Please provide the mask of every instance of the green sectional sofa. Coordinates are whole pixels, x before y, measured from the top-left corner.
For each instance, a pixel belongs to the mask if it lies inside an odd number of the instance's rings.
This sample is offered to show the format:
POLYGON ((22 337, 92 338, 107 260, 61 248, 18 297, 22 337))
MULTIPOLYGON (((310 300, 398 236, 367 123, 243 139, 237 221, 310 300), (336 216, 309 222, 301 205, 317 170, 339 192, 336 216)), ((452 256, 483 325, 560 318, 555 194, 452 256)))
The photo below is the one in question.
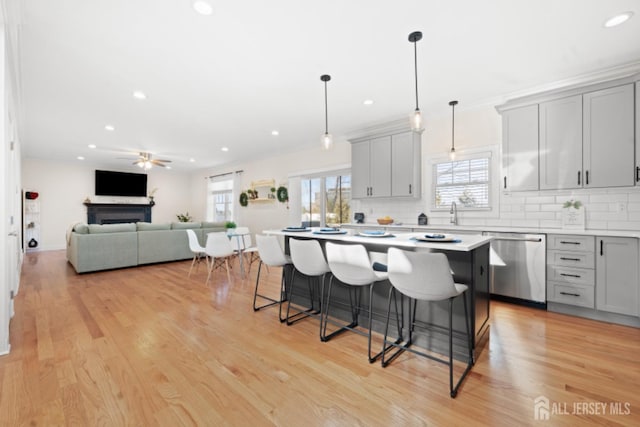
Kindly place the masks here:
POLYGON ((76 224, 68 234, 67 243, 67 259, 78 273, 120 268, 153 263, 190 259, 194 256, 189 247, 186 229, 193 229, 202 246, 205 246, 207 233, 225 231, 224 223, 198 222, 192 222, 184 223, 180 222, 161 224, 139 222, 122 224, 76 224))

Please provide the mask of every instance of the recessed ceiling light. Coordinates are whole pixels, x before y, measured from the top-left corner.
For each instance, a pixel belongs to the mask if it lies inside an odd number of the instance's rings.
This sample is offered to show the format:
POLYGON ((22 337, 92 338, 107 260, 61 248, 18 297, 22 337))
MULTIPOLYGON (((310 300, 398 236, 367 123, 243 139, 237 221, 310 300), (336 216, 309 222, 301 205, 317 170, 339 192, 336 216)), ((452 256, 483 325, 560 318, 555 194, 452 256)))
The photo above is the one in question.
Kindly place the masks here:
POLYGON ((95 149, 97 146, 94 144, 90 144, 89 143, 88 148, 93 149, 95 149))
POLYGON ((104 129, 108 131, 114 131, 115 129, 116 128, 112 125, 105 125, 104 129))
POLYGON ((194 158, 190 158, 189 161, 193 163, 194 161, 195 163, 195 159, 194 158))
POLYGON ((167 166, 164 168, 168 169, 172 169, 172 167, 171 166, 167 166))
POLYGON ((141 91, 137 90, 133 92, 133 96, 137 99, 143 100, 146 99, 146 94, 141 91))
POLYGON ((627 12, 621 13, 614 16, 610 18, 605 21, 604 26, 605 28, 609 28, 617 26, 629 20, 634 14, 633 12, 629 11, 627 12))
POLYGON ((83 160, 86 159, 82 156, 77 156, 77 159, 79 160, 83 160))
POLYGON ((222 146, 221 151, 226 152, 230 151, 229 150, 229 148, 227 147, 223 147, 222 146))
POLYGON ((271 135, 276 136, 280 135, 279 134, 279 131, 277 130, 273 130, 271 133, 271 135))
POLYGON ((208 2, 203 0, 198 0, 193 2, 192 6, 194 10, 198 13, 202 15, 211 15, 213 11, 212 5, 208 2))
POLYGON ((369 99, 363 101, 363 104, 367 106, 371 105, 375 102, 373 100, 369 99))

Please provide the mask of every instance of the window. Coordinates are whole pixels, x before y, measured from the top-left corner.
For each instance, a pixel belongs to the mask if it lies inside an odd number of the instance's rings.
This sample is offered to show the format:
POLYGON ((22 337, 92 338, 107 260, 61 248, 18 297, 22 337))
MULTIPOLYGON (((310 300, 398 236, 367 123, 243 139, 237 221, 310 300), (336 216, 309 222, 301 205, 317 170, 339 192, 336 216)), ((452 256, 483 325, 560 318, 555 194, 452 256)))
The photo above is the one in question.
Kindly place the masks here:
POLYGON ((435 209, 448 209, 454 201, 459 208, 469 210, 490 208, 490 156, 485 154, 473 158, 434 163, 433 168, 434 197, 433 204, 435 209))
POLYGON ((220 222, 231 221, 233 218, 233 178, 228 175, 223 177, 215 178, 210 179, 208 186, 207 209, 207 221, 220 222))
POLYGON ((332 173, 329 175, 301 179, 301 224, 304 226, 317 226, 334 225, 349 222, 350 214, 351 180, 350 175, 332 173))

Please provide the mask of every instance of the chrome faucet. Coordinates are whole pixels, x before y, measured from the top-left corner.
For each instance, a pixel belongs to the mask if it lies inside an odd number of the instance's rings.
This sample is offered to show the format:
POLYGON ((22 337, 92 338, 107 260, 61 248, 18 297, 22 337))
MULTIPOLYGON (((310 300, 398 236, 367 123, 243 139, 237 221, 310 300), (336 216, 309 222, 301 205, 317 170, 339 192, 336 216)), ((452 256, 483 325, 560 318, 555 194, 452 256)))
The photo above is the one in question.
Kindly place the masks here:
POLYGON ((451 202, 450 213, 450 223, 454 225, 457 225, 458 223, 457 208, 455 201, 453 201, 451 202))

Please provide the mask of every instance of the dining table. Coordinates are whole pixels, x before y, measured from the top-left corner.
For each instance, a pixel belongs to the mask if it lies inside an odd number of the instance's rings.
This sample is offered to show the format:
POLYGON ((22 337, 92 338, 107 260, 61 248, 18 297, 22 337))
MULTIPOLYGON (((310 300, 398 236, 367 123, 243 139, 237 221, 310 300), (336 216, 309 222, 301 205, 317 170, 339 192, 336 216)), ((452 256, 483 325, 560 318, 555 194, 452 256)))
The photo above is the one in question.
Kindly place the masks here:
MULTIPOLYGON (((400 232, 329 227, 287 227, 280 229, 264 230, 264 234, 280 236, 284 239, 285 252, 289 253, 289 239, 313 239, 319 241, 324 249, 324 243, 328 241, 345 244, 363 244, 370 253, 372 260, 384 260, 388 248, 394 247, 409 251, 424 251, 441 252, 447 255, 455 283, 466 284, 469 288, 466 296, 470 310, 472 338, 474 352, 480 339, 484 336, 489 327, 490 307, 490 274, 489 261, 491 236, 462 234, 456 236, 455 231, 445 233, 411 232, 400 232)), ((436 330, 446 330, 448 319, 448 305, 446 301, 432 303, 419 309, 415 319, 436 330)), ((391 284, 386 281, 374 287, 374 295, 372 303, 374 314, 374 330, 383 333, 386 320, 388 295, 391 284)), ((463 354, 466 347, 463 303, 454 303, 453 325, 455 342, 454 346, 459 354, 463 354)), ((415 344, 439 352, 446 351, 447 336, 437 338, 424 340, 415 344)), ((348 307, 349 293, 344 288, 343 293, 331 298, 342 299, 343 306, 348 307)), ((338 310, 338 316, 346 319, 352 314, 346 309, 341 314, 338 310)), ((425 276, 425 286, 429 286, 429 278, 425 276)), ((301 280, 301 275, 296 275, 296 280, 301 280)))

